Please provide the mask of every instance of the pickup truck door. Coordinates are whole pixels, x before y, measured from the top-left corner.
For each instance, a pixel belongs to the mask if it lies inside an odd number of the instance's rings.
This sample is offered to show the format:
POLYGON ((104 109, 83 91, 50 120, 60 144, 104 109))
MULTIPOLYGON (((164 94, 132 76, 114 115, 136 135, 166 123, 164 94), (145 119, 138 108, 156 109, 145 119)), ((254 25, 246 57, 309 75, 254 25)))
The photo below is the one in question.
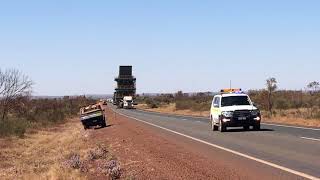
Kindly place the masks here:
POLYGON ((211 108, 211 114, 212 118, 216 124, 217 123, 219 122, 220 108, 220 97, 215 97, 212 103, 211 108))

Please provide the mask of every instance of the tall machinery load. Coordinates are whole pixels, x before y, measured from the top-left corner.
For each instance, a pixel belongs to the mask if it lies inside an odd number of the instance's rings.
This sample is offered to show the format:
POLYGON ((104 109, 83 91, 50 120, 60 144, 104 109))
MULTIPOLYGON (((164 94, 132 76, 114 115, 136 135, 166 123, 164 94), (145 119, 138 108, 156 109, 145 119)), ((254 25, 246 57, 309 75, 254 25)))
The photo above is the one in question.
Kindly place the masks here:
POLYGON ((135 97, 136 91, 136 79, 132 74, 132 66, 120 66, 119 69, 119 73, 118 77, 114 78, 117 83, 117 87, 115 88, 114 97, 114 101, 116 105, 122 107, 123 103, 123 98, 126 96, 132 96, 134 101, 135 97))

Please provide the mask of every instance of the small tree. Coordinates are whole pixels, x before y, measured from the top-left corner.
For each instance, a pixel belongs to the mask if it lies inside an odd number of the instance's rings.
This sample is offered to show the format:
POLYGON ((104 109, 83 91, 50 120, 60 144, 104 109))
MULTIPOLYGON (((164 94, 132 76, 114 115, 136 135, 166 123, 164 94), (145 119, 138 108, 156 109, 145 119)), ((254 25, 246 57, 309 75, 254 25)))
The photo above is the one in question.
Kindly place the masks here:
POLYGON ((268 94, 268 109, 271 115, 272 115, 272 111, 273 105, 272 96, 273 92, 275 92, 277 88, 277 80, 273 77, 272 77, 268 79, 267 78, 266 83, 268 94))
POLYGON ((314 92, 314 93, 318 91, 320 85, 319 82, 315 81, 311 82, 306 86, 312 91, 310 92, 314 92))
POLYGON ((319 82, 315 81, 311 82, 307 85, 308 90, 309 88, 310 95, 310 99, 307 104, 308 104, 310 117, 312 118, 313 117, 313 113, 314 109, 313 111, 314 106, 316 106, 317 102, 316 94, 319 88, 319 82))
POLYGON ((33 83, 29 78, 29 77, 23 74, 19 71, 15 69, 11 69, 4 71, 4 72, 0 70, 0 111, 1 115, 0 117, 2 121, 6 118, 7 114, 11 109, 15 107, 15 103, 17 98, 29 95, 31 92, 33 83))

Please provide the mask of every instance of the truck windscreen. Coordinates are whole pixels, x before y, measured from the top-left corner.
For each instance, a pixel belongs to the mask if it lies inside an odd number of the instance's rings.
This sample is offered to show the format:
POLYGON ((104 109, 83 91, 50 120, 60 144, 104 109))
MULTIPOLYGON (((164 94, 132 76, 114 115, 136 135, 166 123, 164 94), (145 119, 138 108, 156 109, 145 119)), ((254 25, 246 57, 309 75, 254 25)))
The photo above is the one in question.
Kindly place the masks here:
POLYGON ((228 106, 245 105, 251 105, 249 100, 248 96, 230 96, 228 97, 222 97, 221 106, 223 107, 228 106))

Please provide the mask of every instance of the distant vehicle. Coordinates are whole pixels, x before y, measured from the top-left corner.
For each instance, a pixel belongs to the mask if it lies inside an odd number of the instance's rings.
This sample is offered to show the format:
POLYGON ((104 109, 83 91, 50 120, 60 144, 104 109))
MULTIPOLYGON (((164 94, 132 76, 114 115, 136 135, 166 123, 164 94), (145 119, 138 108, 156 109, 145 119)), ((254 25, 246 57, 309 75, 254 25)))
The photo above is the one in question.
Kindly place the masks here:
POLYGON ((133 107, 133 97, 131 96, 124 96, 123 101, 123 108, 128 109, 132 109, 133 107))
POLYGON ((107 98, 107 102, 114 104, 113 103, 113 99, 109 98, 108 100, 107 98))
POLYGON ((251 125, 256 130, 260 129, 261 116, 260 111, 257 107, 254 106, 248 95, 242 92, 241 89, 223 89, 219 95, 214 96, 211 106, 210 115, 210 122, 212 131, 218 130, 221 132, 227 131, 227 127, 242 127, 246 130, 249 130, 251 125))
POLYGON ((80 109, 80 119, 83 125, 85 130, 91 127, 92 126, 97 126, 106 127, 106 120, 104 112, 99 104, 95 104, 97 105, 91 105, 80 109))
POLYGON ((107 100, 103 100, 102 104, 105 105, 107 105, 107 103, 108 105, 107 100))
POLYGON ((103 99, 100 99, 99 103, 102 105, 107 105, 107 100, 103 99))

